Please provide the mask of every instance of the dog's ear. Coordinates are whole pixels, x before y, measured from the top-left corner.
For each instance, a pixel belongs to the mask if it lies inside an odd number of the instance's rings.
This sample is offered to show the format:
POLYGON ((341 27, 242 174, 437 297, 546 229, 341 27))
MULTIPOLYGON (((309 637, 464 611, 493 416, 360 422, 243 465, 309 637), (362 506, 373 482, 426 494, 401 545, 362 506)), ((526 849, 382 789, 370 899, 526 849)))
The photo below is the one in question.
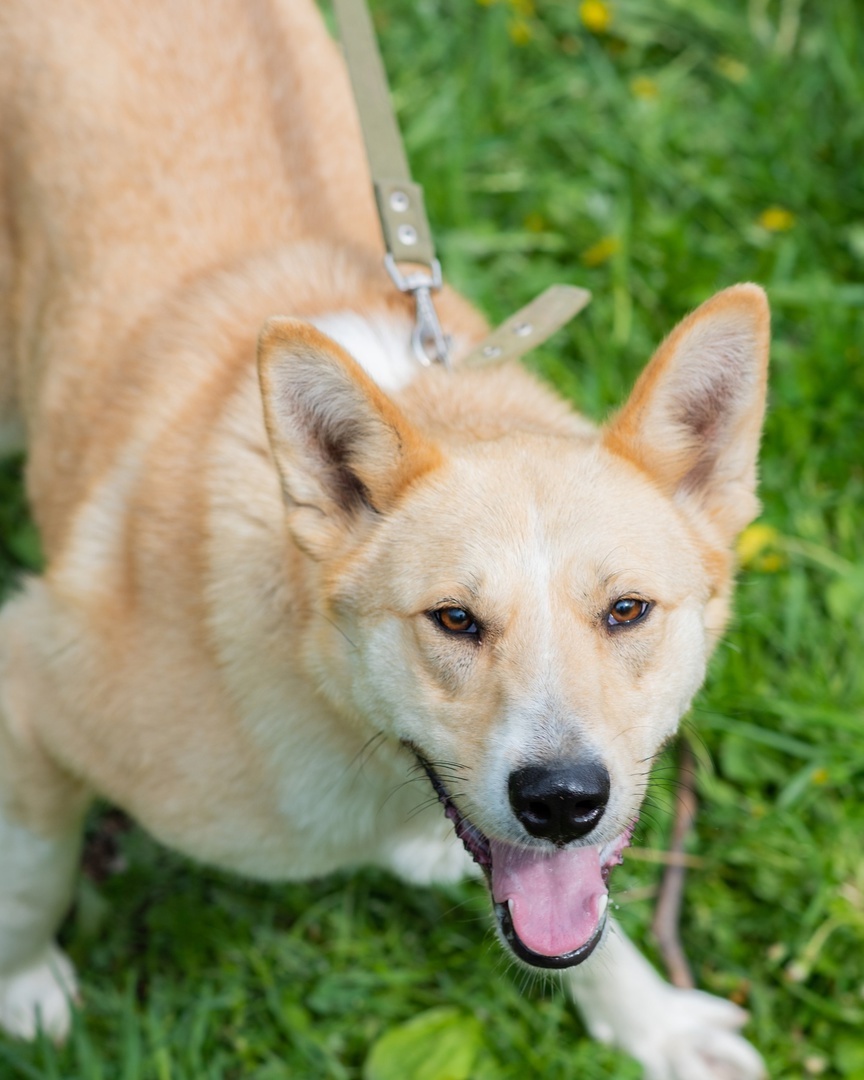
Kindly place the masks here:
POLYGON ((298 543, 312 556, 320 558, 333 553, 358 526, 391 509, 409 483, 439 464, 438 449, 426 442, 395 405, 340 346, 306 322, 281 318, 268 321, 259 336, 258 365, 266 427, 286 500, 291 509, 290 524, 298 543))
POLYGON ((756 463, 765 404, 769 335, 769 313, 765 292, 757 286, 743 283, 720 292, 681 322, 664 342, 642 374, 625 406, 604 430, 605 447, 633 461, 674 498, 696 501, 714 522, 727 543, 757 515, 759 505, 756 496, 756 463))

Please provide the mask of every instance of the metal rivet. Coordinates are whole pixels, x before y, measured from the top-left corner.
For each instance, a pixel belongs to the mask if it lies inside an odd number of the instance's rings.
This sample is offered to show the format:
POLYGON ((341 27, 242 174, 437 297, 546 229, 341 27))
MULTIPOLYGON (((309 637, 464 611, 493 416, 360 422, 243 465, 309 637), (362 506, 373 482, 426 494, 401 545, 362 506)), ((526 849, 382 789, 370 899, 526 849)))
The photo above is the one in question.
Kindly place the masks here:
POLYGON ((526 337, 533 333, 533 325, 527 322, 520 323, 513 327, 512 333, 519 337, 526 337))
POLYGON ((482 350, 482 355, 487 358, 494 358, 501 355, 502 350, 500 347, 493 345, 486 345, 482 350))
POLYGON ((399 189, 390 193, 389 203, 390 207, 394 212, 403 213, 409 209, 410 202, 407 194, 399 189))
POLYGON ((397 233, 398 238, 401 243, 406 246, 412 246, 416 244, 418 240, 417 230, 412 225, 404 224, 399 226, 397 233))

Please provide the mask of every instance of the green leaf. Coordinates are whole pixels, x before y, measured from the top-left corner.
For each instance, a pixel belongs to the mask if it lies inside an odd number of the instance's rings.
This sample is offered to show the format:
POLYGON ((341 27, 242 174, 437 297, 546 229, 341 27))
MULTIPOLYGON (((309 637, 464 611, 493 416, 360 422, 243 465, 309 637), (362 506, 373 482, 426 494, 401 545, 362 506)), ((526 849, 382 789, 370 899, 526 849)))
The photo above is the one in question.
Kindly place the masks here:
POLYGON ((364 1068, 364 1080, 404 1080, 409 1077, 413 1080, 470 1080, 474 1064, 483 1045, 482 1027, 477 1020, 451 1007, 442 1007, 429 1010, 396 1027, 389 1029, 373 1045, 364 1068))

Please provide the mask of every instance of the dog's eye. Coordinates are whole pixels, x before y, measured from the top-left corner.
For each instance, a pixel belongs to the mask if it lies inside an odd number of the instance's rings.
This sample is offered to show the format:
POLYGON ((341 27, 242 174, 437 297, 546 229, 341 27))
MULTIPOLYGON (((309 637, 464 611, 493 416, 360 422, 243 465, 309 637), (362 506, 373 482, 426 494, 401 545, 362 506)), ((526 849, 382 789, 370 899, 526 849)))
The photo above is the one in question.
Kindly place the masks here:
POLYGON ((464 635, 476 635, 480 632, 473 615, 465 609, 458 607, 448 607, 432 611, 433 618, 443 629, 450 633, 464 635))
POLYGON ((607 617, 607 625, 614 627, 624 625, 630 625, 642 619, 647 613, 650 606, 649 602, 633 597, 624 597, 619 599, 612 605, 607 617))

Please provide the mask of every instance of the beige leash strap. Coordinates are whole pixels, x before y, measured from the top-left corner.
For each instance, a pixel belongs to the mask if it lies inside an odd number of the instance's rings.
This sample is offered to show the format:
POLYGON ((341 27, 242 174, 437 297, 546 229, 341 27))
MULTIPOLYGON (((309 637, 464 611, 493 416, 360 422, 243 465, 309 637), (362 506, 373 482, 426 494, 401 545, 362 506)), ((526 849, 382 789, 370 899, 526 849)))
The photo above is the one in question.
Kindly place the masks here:
POLYGON ((392 109, 386 75, 368 9, 362 0, 334 0, 342 45, 350 74, 387 249, 396 261, 433 265, 435 253, 424 205, 422 187, 413 182, 397 122, 392 109))
POLYGON ((387 251, 385 264, 397 288, 413 294, 416 304, 415 324, 412 336, 413 351, 420 364, 449 363, 449 342, 441 328, 431 296, 442 284, 440 264, 436 258, 424 203, 422 187, 412 181, 397 122, 393 113, 386 76, 368 9, 362 0, 334 0, 341 41, 353 88, 371 173, 378 212, 387 251), (426 268, 403 273, 399 263, 409 263, 426 268))
MULTIPOLYGON (((412 347, 417 360, 425 366, 437 361, 449 365, 450 340, 442 331, 431 295, 441 287, 442 278, 425 210, 422 187, 413 182, 396 119, 393 112, 386 75, 369 12, 364 0, 334 0, 334 7, 358 111, 386 248, 385 264, 396 287, 414 296, 416 305, 415 325, 412 334, 412 347), (399 264, 413 264, 406 273, 399 264)), ((569 285, 554 285, 502 324, 464 360, 471 366, 519 357, 547 339, 587 305, 591 297, 589 291, 569 285)))
POLYGON ((460 366, 480 366, 520 357, 546 340, 566 324, 590 302, 591 293, 583 288, 561 284, 551 286, 527 305, 510 317, 464 358, 460 366))

